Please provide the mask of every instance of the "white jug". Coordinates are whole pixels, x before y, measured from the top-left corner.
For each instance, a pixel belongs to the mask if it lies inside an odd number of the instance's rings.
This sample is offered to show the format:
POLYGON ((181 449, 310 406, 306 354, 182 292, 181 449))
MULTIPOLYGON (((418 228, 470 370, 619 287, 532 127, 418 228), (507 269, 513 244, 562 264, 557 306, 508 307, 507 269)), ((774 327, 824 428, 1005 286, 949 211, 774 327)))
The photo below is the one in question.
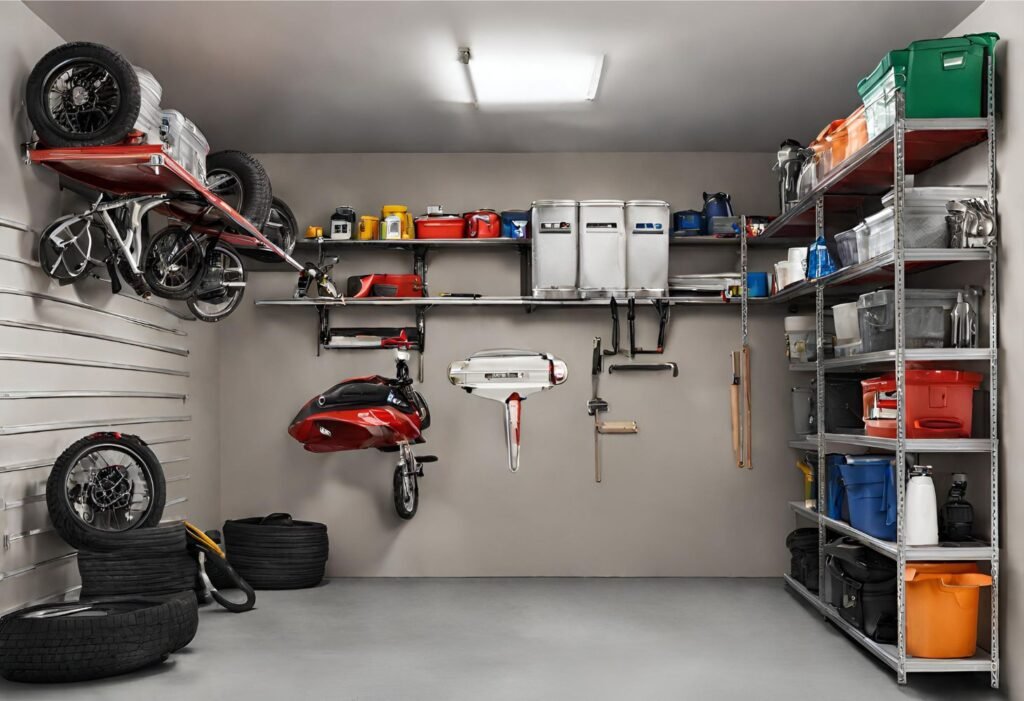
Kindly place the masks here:
POLYGON ((938 545, 937 499, 930 466, 914 466, 907 486, 906 509, 906 545, 913 546, 938 545))

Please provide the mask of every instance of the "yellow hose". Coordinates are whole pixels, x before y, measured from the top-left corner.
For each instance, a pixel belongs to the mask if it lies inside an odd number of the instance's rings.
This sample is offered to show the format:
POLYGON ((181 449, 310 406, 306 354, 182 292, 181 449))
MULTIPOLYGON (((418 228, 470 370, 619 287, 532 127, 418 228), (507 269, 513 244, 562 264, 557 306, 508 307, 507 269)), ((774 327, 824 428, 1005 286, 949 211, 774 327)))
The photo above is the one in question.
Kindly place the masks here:
POLYGON ((184 521, 189 536, 196 541, 204 546, 212 552, 223 558, 225 555, 218 545, 211 539, 200 529, 192 523, 184 521))

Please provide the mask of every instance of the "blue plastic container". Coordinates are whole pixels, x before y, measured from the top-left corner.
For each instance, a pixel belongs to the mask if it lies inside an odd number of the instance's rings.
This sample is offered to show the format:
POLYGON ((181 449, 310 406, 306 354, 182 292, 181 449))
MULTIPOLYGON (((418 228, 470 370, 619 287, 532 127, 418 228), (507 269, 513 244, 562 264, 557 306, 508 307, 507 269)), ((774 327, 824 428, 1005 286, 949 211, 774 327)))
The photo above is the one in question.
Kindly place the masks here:
MULTIPOLYGON (((828 517, 838 520, 849 521, 849 509, 845 489, 841 477, 840 467, 846 463, 846 456, 841 454, 826 454, 826 465, 827 475, 825 513, 828 517)), ((815 477, 812 483, 812 493, 817 494, 817 481, 818 469, 814 470, 815 477)), ((808 456, 808 460, 814 465, 817 455, 812 453, 808 456)))
POLYGON ((849 523, 855 528, 871 536, 888 541, 896 540, 897 501, 895 481, 896 473, 893 456, 864 455, 860 456, 846 456, 844 463, 839 468, 849 505, 849 523))
POLYGON ((749 297, 767 297, 769 293, 768 286, 768 274, 765 272, 747 272, 748 294, 749 297))
POLYGON ((673 215, 673 231, 675 235, 682 236, 702 235, 704 232, 704 220, 702 211, 692 210, 677 211, 673 215))
POLYGON ((501 237, 506 238, 524 239, 528 237, 528 232, 531 215, 529 211, 513 210, 509 210, 501 212, 501 237))

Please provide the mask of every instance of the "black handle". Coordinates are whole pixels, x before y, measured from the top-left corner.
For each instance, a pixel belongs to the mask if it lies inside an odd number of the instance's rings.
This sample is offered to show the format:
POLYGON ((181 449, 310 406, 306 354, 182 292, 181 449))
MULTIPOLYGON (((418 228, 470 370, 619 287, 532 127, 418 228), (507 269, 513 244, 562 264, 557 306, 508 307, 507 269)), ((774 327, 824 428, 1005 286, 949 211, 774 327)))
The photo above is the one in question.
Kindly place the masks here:
POLYGON ((647 364, 643 363, 625 364, 614 364, 609 366, 609 374, 616 372, 641 372, 672 371, 673 377, 678 377, 678 365, 674 362, 659 363, 647 364))
POLYGON ((602 372, 603 358, 603 353, 601 347, 601 337, 595 337, 593 343, 592 366, 592 376, 598 375, 602 372))
MULTIPOLYGON (((203 554, 202 566, 216 573, 221 581, 227 579, 231 584, 245 595, 244 601, 239 603, 234 602, 222 595, 219 590, 209 584, 209 593, 214 600, 228 611, 235 613, 250 611, 255 605, 255 591, 234 569, 223 557, 199 546, 203 554)), ((206 581, 210 579, 207 573, 206 581)))

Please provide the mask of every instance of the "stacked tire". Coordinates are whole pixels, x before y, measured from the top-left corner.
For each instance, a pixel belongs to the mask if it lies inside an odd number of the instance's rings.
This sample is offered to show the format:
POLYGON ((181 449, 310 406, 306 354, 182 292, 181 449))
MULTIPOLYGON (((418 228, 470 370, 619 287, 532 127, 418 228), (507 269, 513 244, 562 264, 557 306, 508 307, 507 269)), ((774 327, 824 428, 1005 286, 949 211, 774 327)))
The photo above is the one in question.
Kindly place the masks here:
POLYGON ((165 597, 126 597, 39 605, 21 609, 0 618, 0 675, 9 680, 24 682, 76 682, 119 675, 159 663, 192 641, 198 626, 198 610, 195 597, 190 593, 165 597))
POLYGON ((255 590, 312 588, 322 581, 329 550, 327 530, 324 524, 293 519, 289 514, 276 513, 268 516, 226 521, 224 525, 223 534, 228 562, 255 590))
POLYGON ((91 541, 92 549, 78 551, 78 566, 82 582, 81 597, 86 598, 132 595, 150 596, 172 594, 195 590, 198 574, 196 559, 188 552, 186 530, 182 523, 166 526, 140 529, 124 532, 105 533, 91 541))

